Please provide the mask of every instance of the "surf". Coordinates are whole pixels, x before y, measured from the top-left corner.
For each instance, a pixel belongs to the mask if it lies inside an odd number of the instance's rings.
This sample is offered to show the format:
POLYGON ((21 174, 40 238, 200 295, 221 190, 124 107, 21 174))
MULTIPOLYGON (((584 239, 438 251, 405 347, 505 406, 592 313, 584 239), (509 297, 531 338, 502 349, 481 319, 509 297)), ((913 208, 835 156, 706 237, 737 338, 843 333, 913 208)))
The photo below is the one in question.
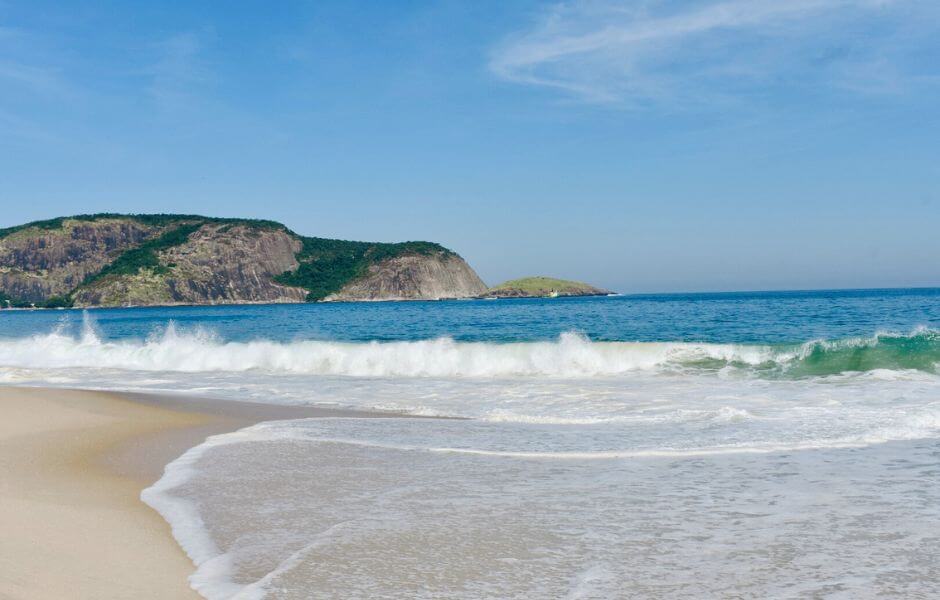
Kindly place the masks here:
POLYGON ((564 332, 552 341, 466 342, 447 337, 419 340, 358 342, 300 339, 285 342, 261 338, 248 341, 226 341, 208 327, 180 328, 172 321, 153 329, 146 338, 107 339, 98 330, 93 319, 86 313, 80 333, 71 335, 61 326, 48 333, 0 340, 0 362, 6 369, 56 369, 79 368, 193 373, 257 371, 272 374, 349 376, 354 377, 405 377, 472 378, 517 377, 578 378, 621 377, 640 372, 648 373, 733 375, 772 379, 796 379, 844 374, 911 371, 932 374, 940 373, 940 331, 922 327, 908 333, 880 332, 872 336, 830 340, 813 340, 796 344, 730 344, 683 342, 594 341, 577 332, 564 332))

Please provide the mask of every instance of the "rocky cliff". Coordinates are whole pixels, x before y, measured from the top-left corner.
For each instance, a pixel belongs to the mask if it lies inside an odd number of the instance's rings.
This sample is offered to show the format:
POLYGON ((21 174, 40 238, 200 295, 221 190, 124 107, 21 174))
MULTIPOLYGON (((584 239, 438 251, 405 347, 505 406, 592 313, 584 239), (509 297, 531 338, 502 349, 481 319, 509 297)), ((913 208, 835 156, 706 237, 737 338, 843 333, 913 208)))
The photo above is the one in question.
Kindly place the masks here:
POLYGON ((107 215, 60 218, 0 230, 0 306, 103 306, 320 301, 325 300, 383 300, 461 298, 481 295, 487 288, 462 258, 442 246, 426 242, 387 244, 303 237, 276 222, 212 218, 190 215, 107 215))
POLYGON ((0 293, 23 302, 33 303, 46 301, 55 296, 64 296, 81 284, 86 277, 98 272, 123 252, 140 244, 153 234, 155 228, 136 221, 120 219, 102 219, 94 223, 81 220, 63 220, 58 228, 46 223, 14 230, 0 238, 0 293))
POLYGON ((326 301, 359 301, 392 299, 399 300, 425 299, 429 298, 444 299, 478 297, 486 291, 486 286, 468 264, 457 255, 441 251, 424 255, 416 254, 407 254, 386 259, 369 266, 365 274, 342 287, 339 291, 326 297, 326 301))

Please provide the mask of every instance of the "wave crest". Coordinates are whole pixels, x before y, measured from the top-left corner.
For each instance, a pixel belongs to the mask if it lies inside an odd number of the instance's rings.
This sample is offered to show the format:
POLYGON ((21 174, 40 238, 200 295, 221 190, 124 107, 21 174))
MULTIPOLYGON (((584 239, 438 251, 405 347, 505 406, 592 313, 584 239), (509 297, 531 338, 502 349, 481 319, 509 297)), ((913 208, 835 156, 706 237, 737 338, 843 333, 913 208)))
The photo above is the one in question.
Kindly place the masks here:
POLYGON ((554 341, 505 343, 457 342, 450 338, 395 342, 271 341, 226 342, 208 330, 179 331, 172 322, 146 339, 105 340, 96 330, 93 322, 86 317, 81 335, 71 337, 60 330, 27 338, 0 340, 0 365, 10 368, 34 369, 85 368, 181 372, 238 372, 258 370, 272 373, 377 377, 552 377, 568 378, 616 376, 638 371, 657 371, 671 373, 733 373, 766 378, 796 378, 826 376, 848 372, 915 371, 937 373, 940 362, 940 332, 923 328, 906 335, 882 333, 872 337, 830 341, 823 340, 788 346, 663 342, 596 342, 576 333, 563 333, 554 341))

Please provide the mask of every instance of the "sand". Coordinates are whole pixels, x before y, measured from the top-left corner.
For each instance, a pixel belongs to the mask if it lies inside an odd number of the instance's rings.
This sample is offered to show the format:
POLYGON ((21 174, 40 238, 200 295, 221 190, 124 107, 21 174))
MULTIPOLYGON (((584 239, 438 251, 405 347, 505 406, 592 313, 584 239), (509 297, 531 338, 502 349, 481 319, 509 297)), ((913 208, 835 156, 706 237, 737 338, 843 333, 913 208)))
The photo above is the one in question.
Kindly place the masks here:
POLYGON ((186 583, 194 567, 172 538, 168 524, 139 498, 141 490, 159 478, 165 465, 209 435, 239 428, 261 420, 315 416, 367 416, 359 413, 177 398, 67 390, 0 388, 0 599, 182 599, 199 597, 186 583))

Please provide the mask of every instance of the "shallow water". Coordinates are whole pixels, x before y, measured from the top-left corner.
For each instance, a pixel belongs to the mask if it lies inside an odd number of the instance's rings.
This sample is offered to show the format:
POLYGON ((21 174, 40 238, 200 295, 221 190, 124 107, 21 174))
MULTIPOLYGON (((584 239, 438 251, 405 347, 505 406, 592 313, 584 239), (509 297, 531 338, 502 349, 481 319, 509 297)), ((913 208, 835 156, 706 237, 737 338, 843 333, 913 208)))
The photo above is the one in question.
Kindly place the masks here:
MULTIPOLYGON (((492 449, 483 439, 468 441, 458 422, 423 421, 355 421, 271 423, 215 440, 170 469, 181 484, 166 493, 156 490, 146 499, 172 515, 174 499, 192 501, 213 543, 201 548, 189 531, 178 533, 204 561, 193 582, 210 597, 322 597, 455 598, 776 597, 931 597, 940 591, 940 568, 934 559, 940 546, 940 444, 935 440, 890 443, 856 449, 667 457, 596 458, 465 453, 400 445, 403 429, 409 438, 428 437, 443 445, 492 449)), ((500 446, 520 433, 504 425, 475 425, 500 446)), ((525 452, 529 443, 521 437, 516 448, 525 452)))
POLYGON ((268 423, 210 440, 180 458, 144 497, 169 519, 180 542, 199 566, 193 582, 209 598, 412 597, 516 598, 931 597, 940 593, 940 574, 932 559, 938 548, 940 477, 940 290, 878 290, 872 291, 653 296, 558 300, 175 308, 0 313, 0 379, 2 383, 167 392, 276 403, 336 405, 454 419, 308 420, 268 423))

